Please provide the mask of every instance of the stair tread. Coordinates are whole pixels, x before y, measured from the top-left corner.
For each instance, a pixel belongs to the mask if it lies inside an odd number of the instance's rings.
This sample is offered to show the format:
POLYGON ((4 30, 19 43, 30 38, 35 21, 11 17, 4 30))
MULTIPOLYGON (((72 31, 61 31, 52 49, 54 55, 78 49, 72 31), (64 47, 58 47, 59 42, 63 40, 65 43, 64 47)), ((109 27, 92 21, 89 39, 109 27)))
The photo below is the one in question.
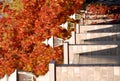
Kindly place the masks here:
POLYGON ((84 24, 87 24, 85 25, 90 24, 104 24, 117 23, 120 21, 120 19, 84 19, 84 24))
POLYGON ((77 30, 81 32, 79 33, 103 33, 101 32, 105 33, 109 33, 112 32, 110 33, 115 32, 120 32, 120 24, 114 24, 110 25, 88 25, 80 26, 79 30, 77 30))
POLYGON ((87 41, 83 42, 77 42, 77 44, 81 44, 81 45, 85 44, 86 45, 90 44, 93 45, 113 45, 117 44, 115 45, 120 45, 120 41, 87 41))
MULTIPOLYGON (((120 34, 119 33, 80 33, 80 34, 76 34, 76 44, 85 43, 86 42, 86 43, 90 43, 91 42, 91 43, 94 43, 94 40, 96 43, 99 42, 100 43, 100 42, 107 43, 107 44, 111 43, 112 41, 113 43, 118 43, 119 44, 119 41, 120 41, 120 34), (109 41, 107 42, 107 41, 109 41)), ((101 44, 102 44, 102 43, 101 44)))

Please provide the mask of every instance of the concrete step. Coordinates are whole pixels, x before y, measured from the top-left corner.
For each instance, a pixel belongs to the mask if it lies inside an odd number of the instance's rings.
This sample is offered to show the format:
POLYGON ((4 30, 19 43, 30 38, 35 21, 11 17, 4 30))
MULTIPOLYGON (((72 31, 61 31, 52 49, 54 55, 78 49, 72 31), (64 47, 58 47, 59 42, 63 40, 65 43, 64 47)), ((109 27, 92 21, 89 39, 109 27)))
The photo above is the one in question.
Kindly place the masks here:
POLYGON ((107 23, 105 24, 109 23, 107 24, 114 22, 115 21, 117 21, 115 22, 120 21, 120 19, 85 19, 84 21, 84 25, 93 24, 98 24, 107 23))
POLYGON ((99 33, 104 32, 120 32, 120 24, 113 24, 109 25, 88 25, 78 26, 80 25, 76 26, 77 28, 76 29, 77 33, 82 33, 91 32, 95 32, 99 33))
POLYGON ((87 19, 101 19, 99 18, 103 19, 107 18, 107 15, 96 15, 92 14, 94 15, 90 14, 86 14, 85 17, 87 19))
POLYGON ((76 44, 80 44, 93 45, 113 45, 117 44, 120 45, 120 41, 77 41, 76 44))
POLYGON ((69 45, 69 52, 68 50, 69 56, 70 64, 73 63, 75 53, 76 54, 80 54, 81 55, 88 54, 92 55, 90 54, 102 55, 120 55, 119 53, 120 53, 119 49, 120 51, 120 46, 118 45, 88 45, 81 44, 77 45, 69 45))
POLYGON ((117 43, 117 40, 118 42, 120 41, 120 33, 81 33, 81 34, 76 34, 76 44, 82 44, 86 42, 90 43, 91 42, 91 43, 94 43, 94 40, 96 44, 97 42, 102 42, 103 41, 103 43, 107 43, 107 44, 110 44, 112 40, 114 43, 117 43), (109 41, 110 41, 110 42, 109 41), (108 43, 109 42, 109 43, 108 43))

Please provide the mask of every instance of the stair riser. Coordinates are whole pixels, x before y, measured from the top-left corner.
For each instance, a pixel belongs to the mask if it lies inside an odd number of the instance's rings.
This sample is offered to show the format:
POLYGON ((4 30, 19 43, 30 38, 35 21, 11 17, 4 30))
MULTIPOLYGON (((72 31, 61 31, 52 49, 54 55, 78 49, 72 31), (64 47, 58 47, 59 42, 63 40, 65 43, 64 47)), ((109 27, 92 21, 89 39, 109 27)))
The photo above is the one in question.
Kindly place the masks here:
POLYGON ((74 63, 78 64, 76 63, 83 64, 120 64, 120 56, 115 55, 109 56, 111 55, 85 55, 87 56, 83 55, 85 56, 79 56, 79 61, 74 63))

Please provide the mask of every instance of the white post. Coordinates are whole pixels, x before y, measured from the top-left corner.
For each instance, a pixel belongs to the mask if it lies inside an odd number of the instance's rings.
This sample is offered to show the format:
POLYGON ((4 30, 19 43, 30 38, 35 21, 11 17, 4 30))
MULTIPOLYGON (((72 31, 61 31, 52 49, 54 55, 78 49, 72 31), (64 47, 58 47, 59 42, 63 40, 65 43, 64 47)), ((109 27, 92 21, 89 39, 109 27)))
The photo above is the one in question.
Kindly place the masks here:
POLYGON ((9 76, 8 81, 17 81, 17 77, 18 79, 17 74, 17 69, 9 76))
POLYGON ((84 18, 81 18, 80 23, 82 25, 84 25, 84 18))
POLYGON ((68 42, 64 42, 64 50, 63 48, 64 52, 64 64, 69 64, 69 46, 68 42))
POLYGON ((78 24, 76 24, 76 33, 79 34, 80 32, 80 25, 78 24))
POLYGON ((72 36, 72 41, 71 39, 72 43, 71 41, 72 44, 76 44, 76 33, 75 32, 71 32, 72 36))
POLYGON ((56 72, 55 65, 55 61, 51 61, 49 65, 49 81, 56 81, 56 72))
POLYGON ((54 47, 57 47, 63 45, 63 39, 56 37, 54 37, 54 47))
POLYGON ((84 20, 86 17, 86 13, 84 13, 83 16, 84 20))
POLYGON ((76 20, 76 14, 74 12, 74 14, 69 17, 73 19, 76 20))
POLYGON ((8 81, 8 75, 6 75, 1 79, 0 80, 1 81, 8 81))
POLYGON ((68 22, 67 20, 64 24, 60 25, 62 28, 68 29, 68 22))

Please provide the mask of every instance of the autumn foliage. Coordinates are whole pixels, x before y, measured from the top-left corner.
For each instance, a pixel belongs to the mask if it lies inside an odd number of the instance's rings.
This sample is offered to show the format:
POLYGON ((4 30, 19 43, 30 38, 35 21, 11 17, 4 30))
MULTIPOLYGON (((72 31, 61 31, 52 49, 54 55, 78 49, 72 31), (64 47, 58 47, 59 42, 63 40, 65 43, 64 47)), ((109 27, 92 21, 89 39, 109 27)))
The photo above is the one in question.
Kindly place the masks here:
POLYGON ((63 62, 63 52, 62 47, 51 48, 50 46, 47 46, 41 43, 45 40, 45 39, 51 37, 52 35, 66 39, 65 38, 68 36, 69 32, 59 26, 63 23, 68 19, 70 15, 76 12, 77 12, 77 10, 81 8, 84 1, 85 0, 13 0, 15 1, 11 2, 0 3, 0 10, 1 8, 0 14, 3 14, 3 16, 1 16, 0 23, 0 77, 2 77, 6 74, 10 75, 16 68, 21 70, 33 72, 36 76, 44 74, 48 71, 48 65, 51 59, 56 60, 57 63, 59 64, 63 62))
POLYGON ((92 3, 87 5, 86 10, 92 14, 101 15, 107 15, 107 17, 105 18, 112 19, 120 19, 120 5, 115 5, 117 4, 111 5, 100 3, 92 3))
POLYGON ((95 2, 97 3, 91 3, 86 6, 86 10, 89 12, 86 14, 90 15, 85 18, 88 19, 93 19, 91 20, 103 19, 103 22, 97 23, 99 22, 93 22, 90 24, 119 24, 120 22, 120 5, 114 4, 110 4, 99 2, 95 2), (106 20, 110 20, 111 18, 111 21, 107 21, 106 23, 106 20))

